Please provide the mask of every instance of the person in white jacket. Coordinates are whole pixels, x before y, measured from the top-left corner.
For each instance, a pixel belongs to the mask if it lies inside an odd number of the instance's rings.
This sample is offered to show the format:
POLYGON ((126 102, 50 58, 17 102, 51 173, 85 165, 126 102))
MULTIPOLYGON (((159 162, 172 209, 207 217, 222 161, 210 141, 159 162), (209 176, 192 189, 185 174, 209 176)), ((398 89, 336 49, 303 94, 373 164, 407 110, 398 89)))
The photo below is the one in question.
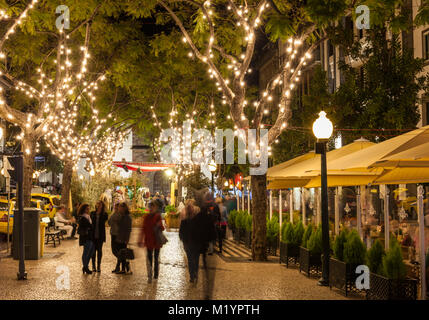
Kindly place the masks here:
POLYGON ((74 237, 76 230, 76 225, 71 219, 67 219, 66 217, 65 208, 64 206, 60 206, 54 218, 56 226, 61 230, 65 230, 67 233, 67 237, 71 239, 77 239, 74 237))

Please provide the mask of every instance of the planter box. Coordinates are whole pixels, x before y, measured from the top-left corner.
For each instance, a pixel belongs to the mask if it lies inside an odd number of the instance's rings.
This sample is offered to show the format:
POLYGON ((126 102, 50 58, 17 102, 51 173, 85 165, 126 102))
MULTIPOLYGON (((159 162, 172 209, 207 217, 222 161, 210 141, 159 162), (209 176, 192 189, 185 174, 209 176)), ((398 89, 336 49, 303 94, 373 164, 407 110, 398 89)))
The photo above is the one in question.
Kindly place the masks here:
POLYGON ((246 231, 245 234, 245 245, 247 248, 251 248, 252 246, 252 232, 250 231, 246 231))
POLYGON ((280 242, 280 263, 285 263, 287 267, 290 262, 292 262, 295 264, 299 263, 298 262, 299 254, 299 246, 282 242, 280 242))
POLYGON ((174 216, 167 216, 165 220, 168 228, 179 228, 180 226, 180 220, 178 215, 174 216))
POLYGON ((342 291, 347 296, 349 292, 354 291, 359 292, 357 291, 361 291, 356 288, 355 282, 356 284, 356 279, 359 275, 355 273, 356 267, 360 264, 349 264, 341 261, 334 258, 330 258, 329 265, 329 284, 330 288, 334 287, 342 291))
POLYGON ((143 225, 144 217, 140 217, 136 218, 133 218, 132 221, 132 227, 137 228, 141 228, 143 225))
POLYGON ((267 239, 266 245, 266 249, 267 255, 276 256, 277 254, 278 242, 278 238, 275 239, 270 241, 267 239))
POLYGON ((368 300, 417 300, 417 288, 418 280, 409 278, 401 280, 397 280, 389 279, 377 274, 371 273, 370 276, 370 288, 367 292, 367 296, 366 296, 368 300))
POLYGON ((300 246, 299 249, 299 264, 300 264, 299 268, 300 272, 304 271, 308 277, 312 274, 316 274, 317 275, 321 273, 322 262, 321 261, 321 254, 310 254, 309 250, 305 248, 300 246))
POLYGON ((240 230, 236 228, 232 230, 233 232, 233 239, 238 242, 240 241, 240 230))

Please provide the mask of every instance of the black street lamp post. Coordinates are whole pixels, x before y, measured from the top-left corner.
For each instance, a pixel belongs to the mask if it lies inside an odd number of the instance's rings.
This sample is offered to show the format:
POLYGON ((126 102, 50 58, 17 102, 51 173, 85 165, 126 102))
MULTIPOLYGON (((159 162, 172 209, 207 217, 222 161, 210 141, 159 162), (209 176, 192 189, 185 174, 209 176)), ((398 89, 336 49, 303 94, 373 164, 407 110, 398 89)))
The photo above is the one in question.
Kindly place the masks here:
POLYGON ((331 121, 326 118, 326 113, 322 110, 319 114, 319 118, 313 123, 313 131, 317 139, 316 146, 316 153, 321 155, 321 200, 322 230, 322 244, 323 248, 322 267, 322 277, 319 281, 319 285, 324 286, 329 286, 329 261, 330 255, 329 232, 329 220, 328 203, 327 180, 327 170, 326 149, 326 145, 333 131, 333 126, 331 121))

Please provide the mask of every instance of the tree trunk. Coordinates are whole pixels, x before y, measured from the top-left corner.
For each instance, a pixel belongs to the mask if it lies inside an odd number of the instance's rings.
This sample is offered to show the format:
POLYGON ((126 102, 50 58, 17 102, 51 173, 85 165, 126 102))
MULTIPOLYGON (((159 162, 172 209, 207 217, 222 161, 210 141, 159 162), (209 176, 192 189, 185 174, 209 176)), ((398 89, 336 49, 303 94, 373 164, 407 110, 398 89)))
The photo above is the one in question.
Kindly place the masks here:
POLYGON ((72 161, 65 161, 64 164, 63 174, 62 178, 61 205, 65 205, 66 211, 68 214, 72 208, 69 208, 70 198, 70 192, 74 165, 72 161))
POLYGON ((267 209, 266 182, 266 174, 263 175, 257 175, 251 176, 252 206, 253 225, 252 238, 252 257, 253 261, 267 261, 266 248, 266 213, 267 209))
POLYGON ((23 162, 24 166, 23 173, 23 197, 24 207, 31 207, 31 196, 33 176, 34 164, 34 160, 37 140, 30 134, 26 133, 23 138, 22 142, 23 162))

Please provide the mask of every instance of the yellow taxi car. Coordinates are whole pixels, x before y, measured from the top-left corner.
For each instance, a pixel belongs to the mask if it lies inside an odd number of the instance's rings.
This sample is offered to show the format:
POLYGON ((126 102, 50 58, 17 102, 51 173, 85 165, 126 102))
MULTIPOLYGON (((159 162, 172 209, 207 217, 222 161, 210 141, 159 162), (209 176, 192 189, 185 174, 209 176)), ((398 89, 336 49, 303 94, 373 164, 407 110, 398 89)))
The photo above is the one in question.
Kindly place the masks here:
MULTIPOLYGON (((8 203, 7 199, 0 199, 0 233, 1 233, 7 234, 7 230, 8 210, 8 203)), ((16 204, 15 200, 13 198, 9 210, 10 217, 9 222, 9 234, 12 234, 13 228, 13 223, 14 211, 16 204)), ((31 208, 36 208, 42 210, 42 201, 33 199, 31 202, 31 208)), ((40 213, 40 217, 44 217, 48 216, 48 212, 41 211, 40 213)))
POLYGON ((49 217, 52 218, 55 216, 57 207, 60 205, 60 201, 61 197, 60 195, 53 195, 45 193, 32 193, 31 196, 31 201, 41 201, 41 210, 45 211, 49 213, 49 217))
POLYGON ((12 234, 13 226, 13 212, 15 205, 15 201, 11 201, 11 203, 10 207, 7 199, 0 199, 0 233, 7 234, 7 226, 8 214, 10 217, 9 226, 9 234, 12 234))

